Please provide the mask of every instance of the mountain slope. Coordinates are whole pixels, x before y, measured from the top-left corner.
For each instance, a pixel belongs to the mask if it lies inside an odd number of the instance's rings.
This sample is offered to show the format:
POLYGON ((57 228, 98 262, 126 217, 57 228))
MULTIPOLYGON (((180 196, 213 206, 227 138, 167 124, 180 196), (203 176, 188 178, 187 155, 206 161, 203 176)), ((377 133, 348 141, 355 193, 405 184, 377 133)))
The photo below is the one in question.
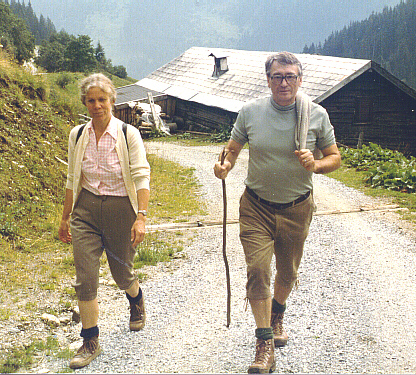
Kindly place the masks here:
POLYGON ((394 8, 385 8, 381 13, 374 13, 367 19, 360 22, 354 22, 349 26, 338 32, 332 33, 325 41, 322 47, 309 46, 304 49, 304 52, 311 53, 318 53, 326 55, 344 57, 370 59, 376 61, 392 73, 412 87, 416 88, 416 53, 414 47, 416 44, 416 0, 408 0, 402 2, 394 8))

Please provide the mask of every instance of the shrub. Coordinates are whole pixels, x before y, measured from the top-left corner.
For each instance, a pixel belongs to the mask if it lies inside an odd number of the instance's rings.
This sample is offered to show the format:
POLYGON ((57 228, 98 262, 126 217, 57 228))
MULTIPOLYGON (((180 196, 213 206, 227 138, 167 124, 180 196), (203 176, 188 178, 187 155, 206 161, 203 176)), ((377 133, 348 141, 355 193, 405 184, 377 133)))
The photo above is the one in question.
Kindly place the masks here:
POLYGON ((56 84, 63 89, 66 88, 66 87, 68 84, 73 82, 73 75, 70 74, 66 72, 62 73, 60 73, 56 79, 56 84))
POLYGON ((375 188, 382 188, 390 190, 395 190, 408 193, 416 193, 416 158, 413 157, 407 158, 400 152, 383 148, 376 144, 370 142, 369 146, 365 145, 361 149, 345 148, 340 149, 344 164, 366 173, 366 183, 375 188))

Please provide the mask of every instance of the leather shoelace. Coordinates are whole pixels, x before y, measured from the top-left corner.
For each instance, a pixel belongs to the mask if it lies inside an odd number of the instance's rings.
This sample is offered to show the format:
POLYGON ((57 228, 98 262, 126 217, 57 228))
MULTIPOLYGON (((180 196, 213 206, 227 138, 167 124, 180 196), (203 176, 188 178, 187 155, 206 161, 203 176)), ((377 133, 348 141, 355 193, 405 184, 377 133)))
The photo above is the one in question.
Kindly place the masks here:
POLYGON ((87 340, 89 341, 84 341, 83 344, 80 349, 79 349, 77 354, 86 353, 94 353, 98 345, 98 343, 94 340, 87 340))
POLYGON ((276 314, 273 319, 272 324, 272 325, 274 332, 275 333, 279 335, 282 334, 283 330, 283 320, 284 314, 276 314))
POLYGON ((256 352, 255 361, 256 363, 260 363, 266 366, 270 355, 270 345, 267 341, 261 340, 256 346, 256 352))

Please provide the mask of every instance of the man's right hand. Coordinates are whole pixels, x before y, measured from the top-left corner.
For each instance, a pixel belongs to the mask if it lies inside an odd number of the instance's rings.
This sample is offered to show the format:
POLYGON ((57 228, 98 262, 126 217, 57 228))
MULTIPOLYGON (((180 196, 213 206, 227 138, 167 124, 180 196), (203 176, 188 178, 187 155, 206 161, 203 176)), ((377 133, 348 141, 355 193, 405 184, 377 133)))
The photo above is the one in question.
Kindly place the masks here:
POLYGON ((225 160, 223 165, 222 166, 220 161, 219 161, 215 163, 214 168, 214 173, 217 178, 221 179, 225 179, 227 176, 232 167, 231 163, 227 160, 225 160))

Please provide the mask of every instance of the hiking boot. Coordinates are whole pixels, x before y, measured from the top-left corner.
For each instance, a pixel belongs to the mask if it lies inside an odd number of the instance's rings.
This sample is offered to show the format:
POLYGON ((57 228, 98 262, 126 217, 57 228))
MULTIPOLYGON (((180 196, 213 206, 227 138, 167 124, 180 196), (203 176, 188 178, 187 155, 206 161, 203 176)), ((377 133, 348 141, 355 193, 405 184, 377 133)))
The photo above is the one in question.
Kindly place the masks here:
POLYGON ((142 295, 142 297, 138 303, 130 302, 130 321, 129 326, 131 331, 138 331, 142 330, 145 324, 146 318, 145 308, 144 303, 144 298, 142 295))
POLYGON ((78 369, 86 366, 101 353, 101 348, 99 344, 98 336, 94 336, 94 337, 87 339, 84 338, 83 344, 78 350, 76 354, 70 362, 69 367, 72 369, 78 369))
POLYGON ((265 340, 257 339, 256 346, 256 353, 254 362, 251 365, 248 370, 248 373, 269 373, 275 370, 274 345, 273 339, 265 340))
POLYGON ((288 340, 288 335, 284 329, 283 327, 283 323, 284 313, 277 314, 272 312, 271 317, 271 325, 273 329, 274 341, 275 348, 276 347, 281 347, 286 345, 288 340))

